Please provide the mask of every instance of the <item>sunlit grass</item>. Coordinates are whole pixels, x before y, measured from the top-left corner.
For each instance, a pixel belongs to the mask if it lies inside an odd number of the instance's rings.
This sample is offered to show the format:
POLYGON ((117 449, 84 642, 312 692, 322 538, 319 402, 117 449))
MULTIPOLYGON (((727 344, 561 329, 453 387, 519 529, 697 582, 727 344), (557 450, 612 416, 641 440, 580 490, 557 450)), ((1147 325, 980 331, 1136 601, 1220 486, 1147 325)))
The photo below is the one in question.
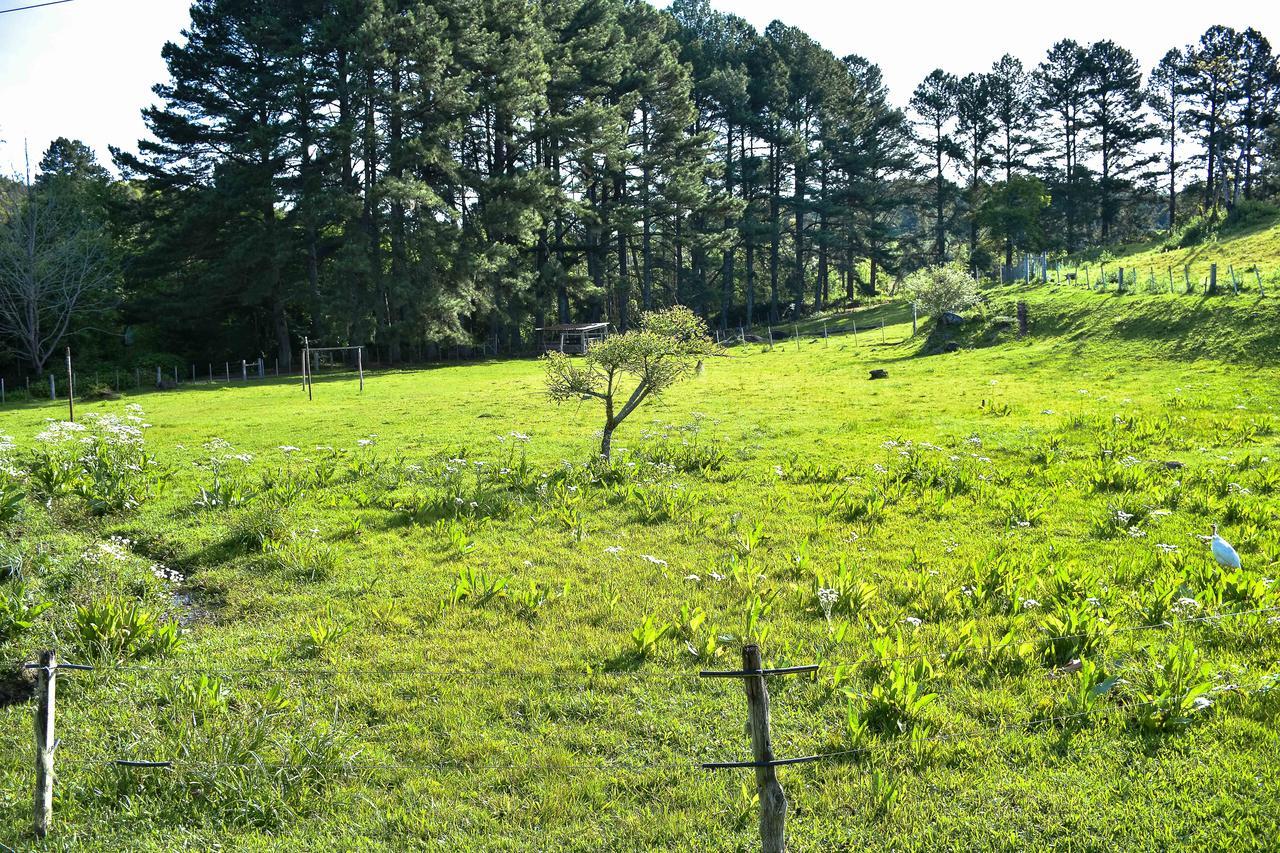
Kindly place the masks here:
MULTIPOLYGON (((743 849, 756 832, 743 771, 701 771, 697 762, 746 758, 741 687, 697 678, 699 668, 735 666, 744 639, 759 640, 770 664, 823 663, 819 677, 772 684, 774 745, 780 756, 860 750, 840 759, 783 770, 796 848, 1248 846, 1275 836, 1275 764, 1280 628, 1274 621, 1280 570, 1276 307, 1251 301, 1092 294, 1068 287, 996 289, 949 354, 896 303, 826 320, 873 331, 821 338, 821 319, 784 344, 739 346, 623 426, 611 468, 590 464, 597 412, 547 403, 535 362, 499 362, 372 375, 362 396, 345 376, 317 383, 311 404, 293 382, 144 394, 147 448, 170 473, 138 509, 96 514, 78 495, 26 499, 3 555, 22 563, 23 600, 54 605, 2 639, 10 663, 53 645, 65 659, 89 659, 74 639, 78 608, 125 597, 184 625, 180 648, 95 656, 109 671, 68 675, 59 684, 61 738, 55 841, 69 849, 205 847, 436 846, 452 849, 743 849), (1244 574, 1221 572, 1199 539, 1214 522, 1242 553, 1244 574), (1020 343, 997 319, 1029 300, 1033 334, 1020 343), (114 757, 173 760, 172 770, 117 769, 103 762, 114 757), (114 536, 129 540, 119 554, 100 550, 114 536)), ((22 844, 30 807, 30 705, 1 710, 0 840, 22 844)), ((3 428, 24 452, 57 406, 5 410, 3 428)), ((123 403, 93 403, 81 412, 121 412, 123 403)))

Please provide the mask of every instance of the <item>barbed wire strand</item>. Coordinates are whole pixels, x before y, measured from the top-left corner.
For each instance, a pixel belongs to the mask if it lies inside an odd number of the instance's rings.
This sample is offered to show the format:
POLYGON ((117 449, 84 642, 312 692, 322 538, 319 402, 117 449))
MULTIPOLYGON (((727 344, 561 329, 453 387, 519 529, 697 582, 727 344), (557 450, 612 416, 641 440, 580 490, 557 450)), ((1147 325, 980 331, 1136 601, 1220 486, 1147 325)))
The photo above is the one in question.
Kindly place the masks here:
MULTIPOLYGON (((100 673, 161 673, 245 679, 260 675, 301 675, 331 677, 350 675, 382 677, 399 674, 446 678, 549 680, 572 676, 588 679, 614 679, 701 680, 697 671, 686 672, 592 669, 587 666, 546 670, 490 670, 431 666, 393 665, 375 667, 327 668, 260 666, 252 664, 236 667, 209 668, 183 665, 129 665, 94 666, 93 671, 100 673)), ((850 660, 823 660, 819 665, 821 669, 878 665, 917 659, 944 659, 960 654, 990 657, 1008 647, 1003 643, 983 647, 958 646, 943 650, 924 651, 877 657, 863 657, 850 660)), ((1191 617, 1112 629, 1113 634, 1172 628, 1186 624, 1200 624, 1241 616, 1280 612, 1280 605, 1191 617)), ((1089 638, 1093 633, 1080 632, 1066 635, 1034 636, 1022 642, 1050 643, 1089 638)))
MULTIPOLYGON (((344 770, 359 768, 395 771, 431 770, 461 770, 474 771, 497 770, 526 771, 578 770, 582 771, 621 770, 640 772, 653 770, 728 769, 720 767, 708 768, 709 764, 725 763, 691 759, 637 762, 621 759, 609 759, 588 763, 548 760, 520 762, 504 761, 468 761, 461 759, 442 761, 369 760, 355 761, 357 754, 333 763, 344 770)), ((1083 718, 1129 717, 1136 709, 1161 705, 1164 700, 1155 699, 1020 721, 1008 721, 972 730, 937 733, 914 743, 944 743, 965 740, 977 741, 988 740, 1016 729, 1034 729, 1083 718)), ((264 760, 241 762, 205 761, 73 756, 71 764, 139 770, 196 770, 253 769, 283 771, 303 768, 298 765, 278 764, 264 760)), ((866 746, 818 753, 804 757, 777 760, 780 765, 824 762, 876 752, 876 747, 866 746)), ((878 745, 892 751, 913 747, 910 738, 895 738, 878 745)), ((742 762, 744 769, 753 766, 750 762, 742 762)), ((63 764, 65 756, 60 755, 58 763, 63 764)))

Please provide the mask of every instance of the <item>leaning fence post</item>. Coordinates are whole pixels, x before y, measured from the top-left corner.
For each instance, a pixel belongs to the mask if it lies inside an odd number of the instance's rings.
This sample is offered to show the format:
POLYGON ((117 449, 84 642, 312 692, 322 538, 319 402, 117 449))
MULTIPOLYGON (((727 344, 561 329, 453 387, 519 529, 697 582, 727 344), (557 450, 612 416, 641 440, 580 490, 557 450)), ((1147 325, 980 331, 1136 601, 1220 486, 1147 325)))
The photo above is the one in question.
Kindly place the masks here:
POLYGON ((1266 296, 1262 277, 1259 268, 1255 266, 1254 270, 1257 280, 1261 298, 1266 296))
POLYGON ((57 743, 55 732, 55 704, 57 664, 55 651, 51 650, 41 652, 37 674, 37 706, 35 720, 36 752, 36 781, 34 797, 34 833, 38 839, 46 838, 52 818, 54 771, 54 753, 57 743))
POLYGON ((769 697, 761 663, 759 647, 755 644, 747 644, 743 650, 743 668, 745 672, 761 673, 744 679, 749 715, 749 729, 760 807, 759 823, 763 853, 780 853, 785 850, 785 823, 787 803, 783 789, 777 779, 770 735, 769 697))

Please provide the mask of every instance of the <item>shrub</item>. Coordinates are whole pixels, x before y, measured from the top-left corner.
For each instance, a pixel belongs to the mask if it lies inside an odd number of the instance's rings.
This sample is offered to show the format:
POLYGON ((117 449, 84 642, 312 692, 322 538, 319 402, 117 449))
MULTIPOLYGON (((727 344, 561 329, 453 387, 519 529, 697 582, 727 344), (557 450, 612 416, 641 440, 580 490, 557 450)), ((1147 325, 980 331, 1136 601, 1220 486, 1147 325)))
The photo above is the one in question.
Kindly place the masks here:
POLYGON ((977 282, 965 268, 956 264, 946 264, 921 269, 910 275, 904 283, 905 291, 926 314, 937 317, 947 311, 960 312, 972 307, 979 302, 977 282))

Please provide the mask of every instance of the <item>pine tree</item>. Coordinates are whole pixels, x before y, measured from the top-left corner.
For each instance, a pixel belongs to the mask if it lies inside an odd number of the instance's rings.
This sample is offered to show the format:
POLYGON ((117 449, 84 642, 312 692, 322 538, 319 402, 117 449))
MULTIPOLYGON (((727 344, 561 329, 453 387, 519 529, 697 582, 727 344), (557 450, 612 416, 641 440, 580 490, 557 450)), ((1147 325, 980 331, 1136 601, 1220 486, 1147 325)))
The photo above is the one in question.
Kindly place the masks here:
POLYGON ((933 166, 934 263, 944 263, 947 258, 947 228, 946 206, 951 193, 944 170, 949 161, 960 156, 961 151, 952 134, 956 110, 958 81, 954 76, 936 68, 916 87, 911 98, 911 108, 917 117, 917 126, 924 128, 921 144, 933 166))
POLYGON ((1175 227, 1177 214, 1177 183, 1182 164, 1178 158, 1178 148, 1181 114, 1186 96, 1183 80, 1183 70, 1187 61, 1184 51, 1175 48, 1168 51, 1149 75, 1146 91, 1146 101, 1156 118, 1160 140, 1165 149, 1162 172, 1168 179, 1167 202, 1167 218, 1170 231, 1175 227))
POLYGON ((1050 134, 1051 148, 1059 165, 1049 170, 1051 190, 1065 217, 1066 247, 1073 251, 1077 248, 1079 227, 1081 223, 1080 208, 1087 182, 1086 168, 1082 165, 1081 136, 1086 121, 1085 110, 1087 82, 1087 51, 1074 40, 1066 39, 1054 44, 1033 74, 1037 92, 1037 102, 1040 109, 1053 115, 1057 123, 1050 134))
POLYGON ((955 100, 956 130, 958 144, 963 152, 963 165, 966 176, 966 207, 965 216, 969 224, 969 264, 975 269, 985 265, 979 255, 979 214, 981 202, 980 191, 992 164, 991 144, 997 128, 993 120, 992 81, 986 74, 969 74, 957 81, 955 100))
POLYGON ((1089 47, 1086 59, 1086 102, 1085 111, 1086 127, 1091 132, 1086 148, 1097 156, 1100 164, 1098 210, 1101 243, 1109 242, 1124 197, 1133 190, 1132 174, 1154 161, 1139 150, 1156 133, 1142 113, 1144 101, 1139 63, 1130 52, 1111 41, 1099 41, 1089 47))
POLYGON ((198 0, 191 6, 191 23, 185 44, 168 43, 162 51, 172 80, 155 88, 164 105, 144 110, 144 118, 155 139, 139 141, 139 156, 112 150, 123 170, 145 176, 155 189, 187 192, 195 203, 185 208, 183 217, 166 229, 173 237, 163 243, 173 254, 169 263, 179 265, 211 240, 222 247, 200 277, 200 286, 221 292, 224 300, 264 314, 274 338, 281 367, 291 367, 289 309, 294 283, 285 276, 293 238, 283 223, 278 209, 284 200, 282 180, 295 153, 292 105, 286 102, 289 64, 296 54, 296 41, 262 0, 198 0))

